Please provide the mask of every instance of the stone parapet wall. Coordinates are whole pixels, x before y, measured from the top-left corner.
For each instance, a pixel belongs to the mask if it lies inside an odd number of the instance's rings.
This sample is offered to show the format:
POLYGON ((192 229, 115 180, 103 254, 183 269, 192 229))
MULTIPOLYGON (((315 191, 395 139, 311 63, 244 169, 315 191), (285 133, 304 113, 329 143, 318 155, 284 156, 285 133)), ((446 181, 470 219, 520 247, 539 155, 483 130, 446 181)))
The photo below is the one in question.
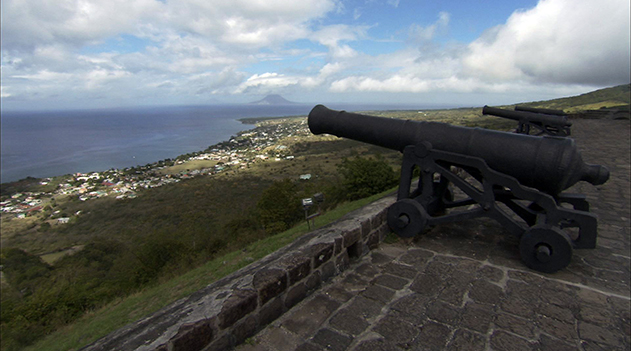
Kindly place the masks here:
POLYGON ((177 301, 153 314, 114 332, 83 349, 92 351, 103 350, 158 350, 163 351, 228 350, 241 343, 304 299, 323 284, 349 267, 351 261, 360 257, 377 247, 389 232, 386 222, 386 210, 395 200, 395 196, 389 196, 348 214, 336 222, 306 234, 284 248, 230 275, 183 299, 177 301))

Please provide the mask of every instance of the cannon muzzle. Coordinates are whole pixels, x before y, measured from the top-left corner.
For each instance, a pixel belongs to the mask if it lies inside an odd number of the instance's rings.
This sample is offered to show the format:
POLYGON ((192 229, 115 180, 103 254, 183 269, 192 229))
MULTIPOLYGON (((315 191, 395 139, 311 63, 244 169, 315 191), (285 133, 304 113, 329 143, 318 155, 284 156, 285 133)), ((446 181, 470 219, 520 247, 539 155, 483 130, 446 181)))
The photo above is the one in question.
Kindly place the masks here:
POLYGON ((512 176, 524 185, 535 188, 552 195, 556 195, 581 180, 597 185, 602 184, 608 180, 609 172, 605 166, 585 164, 574 142, 571 138, 542 137, 475 128, 462 127, 436 122, 424 122, 377 117, 332 110, 322 105, 318 105, 313 108, 308 117, 309 127, 313 134, 330 134, 372 144, 399 151, 410 145, 415 146, 428 141, 434 149, 483 159, 491 169, 512 176))

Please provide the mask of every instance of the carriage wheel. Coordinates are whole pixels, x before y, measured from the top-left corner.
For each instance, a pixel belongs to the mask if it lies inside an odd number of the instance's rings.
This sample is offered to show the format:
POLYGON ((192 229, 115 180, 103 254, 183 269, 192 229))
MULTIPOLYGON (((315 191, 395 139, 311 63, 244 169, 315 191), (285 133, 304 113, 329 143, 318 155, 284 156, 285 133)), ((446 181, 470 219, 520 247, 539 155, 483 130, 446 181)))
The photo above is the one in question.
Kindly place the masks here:
POLYGON ((569 237, 561 230, 557 228, 540 226, 536 226, 529 229, 521 236, 519 248, 521 259, 529 268, 546 273, 553 273, 564 268, 570 263, 572 255, 572 243, 569 237))
POLYGON ((388 224, 391 230, 400 237, 404 237, 406 238, 413 237, 423 231, 427 224, 428 215, 424 207, 416 201, 411 199, 404 199, 398 201, 389 207, 387 217, 388 224))

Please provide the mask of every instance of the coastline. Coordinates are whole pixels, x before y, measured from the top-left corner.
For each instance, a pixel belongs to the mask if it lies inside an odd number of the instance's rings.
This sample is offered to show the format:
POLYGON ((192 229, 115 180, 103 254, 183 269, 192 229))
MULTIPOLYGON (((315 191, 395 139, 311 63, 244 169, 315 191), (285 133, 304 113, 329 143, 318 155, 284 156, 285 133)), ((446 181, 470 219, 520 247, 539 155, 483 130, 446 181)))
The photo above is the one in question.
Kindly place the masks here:
POLYGON ((254 110, 249 105, 244 109, 240 106, 191 109, 187 108, 158 111, 128 111, 118 114, 108 111, 95 111, 60 113, 2 115, 2 163, 1 184, 11 183, 31 177, 36 178, 56 177, 80 172, 84 173, 115 168, 121 169, 158 162, 162 160, 206 149, 210 145, 223 142, 240 132, 254 127, 238 120, 258 114, 265 116, 297 115, 298 113, 272 107, 254 110))

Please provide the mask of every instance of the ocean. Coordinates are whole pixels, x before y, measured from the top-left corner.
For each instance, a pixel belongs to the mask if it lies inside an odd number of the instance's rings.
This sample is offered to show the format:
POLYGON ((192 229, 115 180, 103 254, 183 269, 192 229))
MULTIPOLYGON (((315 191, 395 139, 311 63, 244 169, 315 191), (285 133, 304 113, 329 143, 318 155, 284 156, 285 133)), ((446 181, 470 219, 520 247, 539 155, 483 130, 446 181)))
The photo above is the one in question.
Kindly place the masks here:
MULTIPOLYGON (((252 129, 253 125, 242 124, 238 118, 307 115, 313 105, 242 105, 225 105, 143 108, 59 111, 49 112, 13 112, 3 111, 1 118, 1 183, 10 182, 28 177, 43 178, 81 172, 103 171, 113 168, 119 169, 147 164, 189 153, 203 150, 212 145, 227 140, 240 131, 252 129)), ((340 108, 355 111, 363 109, 405 109, 400 106, 331 106, 331 108, 340 108)))

